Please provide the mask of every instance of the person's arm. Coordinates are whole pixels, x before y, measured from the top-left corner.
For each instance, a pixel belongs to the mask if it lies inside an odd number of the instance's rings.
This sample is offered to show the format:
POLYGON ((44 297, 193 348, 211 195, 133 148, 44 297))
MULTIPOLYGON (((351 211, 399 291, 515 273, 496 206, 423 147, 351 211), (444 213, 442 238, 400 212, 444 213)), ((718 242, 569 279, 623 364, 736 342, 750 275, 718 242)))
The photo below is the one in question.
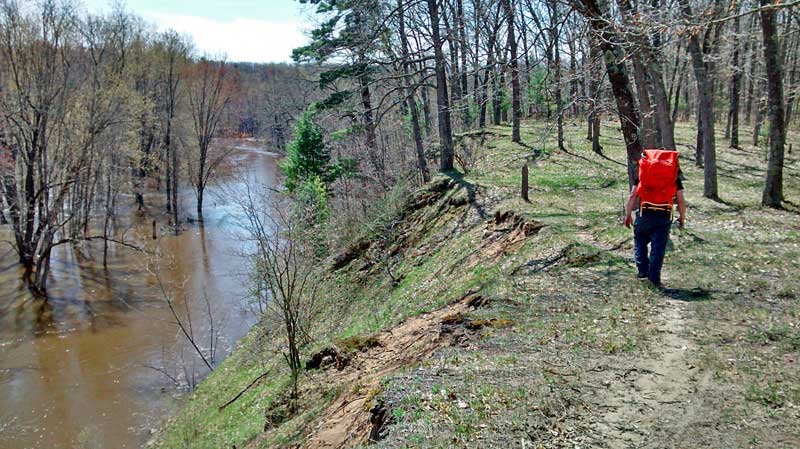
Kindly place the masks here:
POLYGON ((623 219, 623 226, 630 228, 632 221, 632 212, 636 204, 638 198, 637 191, 637 187, 638 186, 634 185, 631 191, 625 207, 625 215, 623 219))
POLYGON ((686 215, 686 203, 685 199, 684 190, 678 190, 676 194, 677 198, 679 217, 678 222, 679 220, 679 227, 682 228, 684 227, 686 215))

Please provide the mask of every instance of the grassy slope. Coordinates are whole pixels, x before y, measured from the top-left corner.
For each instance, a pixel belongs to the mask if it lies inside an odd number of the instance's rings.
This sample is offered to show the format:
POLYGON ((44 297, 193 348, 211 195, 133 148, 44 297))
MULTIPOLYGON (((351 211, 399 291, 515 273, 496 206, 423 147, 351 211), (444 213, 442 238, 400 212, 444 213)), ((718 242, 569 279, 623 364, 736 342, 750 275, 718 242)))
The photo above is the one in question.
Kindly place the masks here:
MULTIPOLYGON (((319 347, 343 336, 361 335, 390 327, 408 317, 443 306, 477 287, 493 302, 472 313, 476 318, 509 318, 513 326, 470 334, 459 346, 439 350, 429 361, 387 378, 381 397, 389 406, 393 420, 381 447, 494 447, 526 441, 546 447, 581 445, 740 446, 791 447, 800 444, 796 423, 800 414, 800 322, 798 306, 800 222, 797 211, 775 211, 758 208, 763 178, 763 151, 750 147, 719 150, 720 194, 726 204, 701 199, 702 174, 686 156, 682 158, 690 207, 688 230, 674 233, 663 276, 669 294, 656 293, 632 280, 631 232, 617 225, 625 192, 622 142, 615 129, 605 127, 603 144, 609 160, 588 153, 582 126, 567 126, 568 154, 557 152, 544 124, 527 124, 522 139, 545 152, 531 167, 531 203, 517 199, 520 166, 532 151, 509 142, 509 128, 493 128, 484 145, 478 145, 476 167, 434 204, 384 221, 370 250, 325 281, 325 299, 337 312, 319 328, 319 347), (491 241, 485 220, 498 210, 509 210, 546 225, 538 234, 523 241, 491 241)), ((256 441, 265 423, 264 412, 279 396, 286 375, 266 325, 252 330, 237 352, 209 377, 159 437, 160 447, 266 447, 301 441, 317 415, 348 385, 325 385, 323 372, 306 377, 302 413, 256 441), (222 412, 218 408, 266 369, 273 373, 222 412)), ((800 174, 796 156, 791 156, 786 167, 786 198, 797 200, 800 174)), ((678 143, 694 142, 690 126, 678 125, 678 143)), ((464 138, 474 144, 478 136, 464 138)))

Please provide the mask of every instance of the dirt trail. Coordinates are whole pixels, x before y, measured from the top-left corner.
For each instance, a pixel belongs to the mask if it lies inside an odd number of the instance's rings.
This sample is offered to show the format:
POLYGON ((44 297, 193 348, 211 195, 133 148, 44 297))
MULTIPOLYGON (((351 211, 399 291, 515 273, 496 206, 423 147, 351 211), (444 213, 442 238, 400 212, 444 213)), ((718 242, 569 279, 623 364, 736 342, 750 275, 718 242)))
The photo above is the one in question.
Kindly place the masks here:
POLYGON ((610 448, 635 447, 666 447, 684 430, 699 418, 701 404, 696 400, 698 387, 708 379, 698 379, 697 369, 690 363, 688 354, 695 349, 693 343, 682 335, 686 325, 687 303, 664 297, 659 307, 658 326, 661 339, 653 345, 653 352, 648 356, 619 360, 617 365, 606 367, 601 377, 604 389, 598 390, 599 395, 594 403, 595 409, 602 413, 593 424, 596 442, 610 448))

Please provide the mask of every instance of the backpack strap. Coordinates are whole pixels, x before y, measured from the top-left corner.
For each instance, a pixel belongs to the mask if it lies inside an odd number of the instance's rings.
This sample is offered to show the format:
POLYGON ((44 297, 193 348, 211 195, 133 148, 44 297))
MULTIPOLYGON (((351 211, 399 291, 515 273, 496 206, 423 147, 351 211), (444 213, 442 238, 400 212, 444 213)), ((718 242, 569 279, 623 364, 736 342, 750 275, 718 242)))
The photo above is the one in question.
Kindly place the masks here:
POLYGON ((640 211, 649 210, 669 212, 670 217, 670 221, 672 221, 674 212, 674 208, 672 203, 662 204, 658 204, 649 202, 645 202, 641 201, 640 204, 640 211))

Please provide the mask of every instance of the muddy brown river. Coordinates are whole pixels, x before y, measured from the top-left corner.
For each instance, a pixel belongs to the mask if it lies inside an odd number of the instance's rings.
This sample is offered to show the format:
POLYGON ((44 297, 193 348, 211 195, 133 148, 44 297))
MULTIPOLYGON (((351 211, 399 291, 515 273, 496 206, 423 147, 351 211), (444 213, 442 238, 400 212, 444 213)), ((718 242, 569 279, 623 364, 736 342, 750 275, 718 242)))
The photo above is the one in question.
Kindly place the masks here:
MULTIPOLYGON (((147 269, 157 263, 161 279, 173 295, 177 310, 190 312, 195 333, 204 349, 208 349, 209 323, 204 296, 208 297, 219 339, 217 361, 225 357, 256 320, 256 313, 248 306, 241 231, 238 225, 239 209, 233 198, 246 179, 273 186, 278 176, 275 155, 251 142, 238 142, 230 173, 220 177, 207 191, 203 226, 188 223, 177 237, 159 219, 157 243, 165 257, 156 260, 125 248, 113 248, 107 269, 63 245, 54 254, 47 301, 32 297, 21 281, 21 270, 8 243, 0 245, 0 448, 133 448, 143 446, 162 419, 177 408, 184 396, 169 376, 182 382, 207 375, 203 362, 191 351, 159 293, 158 282, 147 269)), ((130 237, 151 245, 152 217, 131 210, 126 215, 130 237)), ((194 192, 182 191, 183 217, 194 214, 194 192)), ((147 206, 161 213, 164 201, 162 195, 147 195, 147 206)), ((0 226, 0 242, 11 238, 8 226, 0 226)), ((96 246, 85 251, 101 261, 102 254, 96 246)), ((133 203, 133 198, 120 196, 120 204, 133 203)))

